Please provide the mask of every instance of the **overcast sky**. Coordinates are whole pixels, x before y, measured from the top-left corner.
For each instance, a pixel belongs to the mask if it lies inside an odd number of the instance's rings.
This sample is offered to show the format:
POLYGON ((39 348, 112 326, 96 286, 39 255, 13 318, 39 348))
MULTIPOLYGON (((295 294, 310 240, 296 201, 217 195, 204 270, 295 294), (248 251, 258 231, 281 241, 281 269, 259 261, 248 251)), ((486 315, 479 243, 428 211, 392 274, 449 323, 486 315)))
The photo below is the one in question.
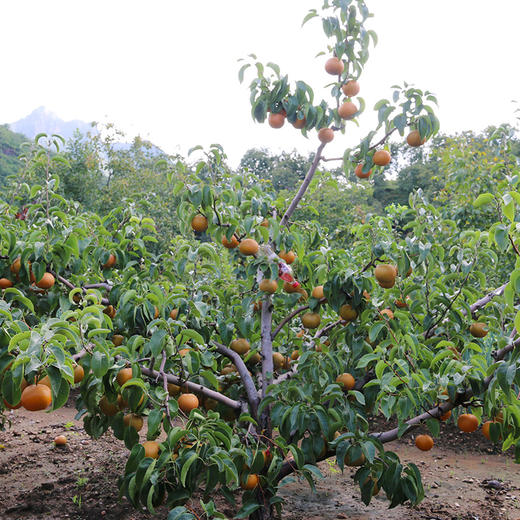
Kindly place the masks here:
MULTIPOLYGON (((301 28, 301 21, 310 8, 319 8, 322 0, 197 0, 138 0, 18 0, 2 2, 0 22, 2 80, 0 84, 0 123, 17 121, 42 104, 62 118, 113 122, 131 136, 139 134, 170 152, 186 153, 188 148, 197 144, 222 143, 234 165, 249 147, 268 147, 275 151, 297 149, 303 153, 316 149, 317 139, 313 132, 308 140, 289 125, 278 131, 251 121, 248 84, 239 85, 237 60, 254 51, 263 62, 275 61, 291 80, 302 79, 314 86, 319 100, 327 94, 320 89, 332 78, 323 71, 324 57, 314 58, 327 44, 319 23, 315 19, 301 28)), ((359 82, 369 110, 360 118, 366 130, 372 120, 371 109, 377 100, 390 95, 390 86, 405 81, 434 92, 439 97, 441 131, 481 130, 488 125, 514 121, 512 99, 520 100, 520 68, 518 64, 520 0, 436 0, 366 0, 375 17, 367 23, 378 33, 379 41, 359 82)), ((338 155, 361 135, 353 123, 347 136, 337 136, 328 153, 338 155)))

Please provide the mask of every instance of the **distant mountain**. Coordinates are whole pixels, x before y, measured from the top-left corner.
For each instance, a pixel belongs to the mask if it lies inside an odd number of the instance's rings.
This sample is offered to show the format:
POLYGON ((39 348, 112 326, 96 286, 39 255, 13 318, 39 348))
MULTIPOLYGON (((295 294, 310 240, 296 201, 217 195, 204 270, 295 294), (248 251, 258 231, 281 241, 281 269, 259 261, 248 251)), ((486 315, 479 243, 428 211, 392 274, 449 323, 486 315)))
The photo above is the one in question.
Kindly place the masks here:
POLYGON ((54 134, 58 134, 67 139, 71 138, 76 130, 79 130, 83 135, 90 131, 96 134, 97 130, 90 124, 80 120, 65 121, 41 105, 27 116, 9 125, 10 129, 15 132, 23 134, 31 139, 40 133, 54 134))
MULTIPOLYGON (((8 125, 11 131, 20 133, 32 139, 37 135, 41 133, 52 134, 57 134, 68 140, 72 138, 76 130, 85 136, 89 132, 92 134, 98 134, 99 130, 90 123, 79 120, 65 121, 49 110, 41 106, 22 119, 8 125)), ((113 142, 113 148, 117 150, 129 150, 133 144, 126 142, 113 142)), ((149 151, 150 155, 155 156, 165 154, 161 149, 152 144, 149 151)))

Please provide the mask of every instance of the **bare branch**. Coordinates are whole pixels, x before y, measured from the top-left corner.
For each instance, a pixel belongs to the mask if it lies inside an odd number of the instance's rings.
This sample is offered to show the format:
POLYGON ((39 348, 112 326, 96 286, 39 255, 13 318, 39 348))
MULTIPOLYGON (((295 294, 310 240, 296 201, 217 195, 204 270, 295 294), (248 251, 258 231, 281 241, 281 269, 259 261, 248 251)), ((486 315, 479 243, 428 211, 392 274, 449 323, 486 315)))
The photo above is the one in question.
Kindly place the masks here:
MULTIPOLYGON (((236 410, 241 410, 241 402, 232 399, 219 392, 212 390, 202 385, 181 379, 180 377, 170 374, 166 374, 166 378, 167 382, 176 385, 186 387, 191 391, 213 399, 236 410)), ((154 370, 140 365, 141 373, 153 379, 157 378, 160 373, 154 370)))
MULTIPOLYGON (((508 283, 504 283, 503 285, 492 291, 482 298, 473 303, 470 307, 471 314, 473 315, 475 312, 483 307, 493 299, 494 297, 502 295, 508 283)), ((462 313, 465 315, 467 314, 465 309, 462 309, 462 313)))
MULTIPOLYGON (((164 371, 165 366, 167 358, 166 352, 164 349, 162 352, 162 358, 159 370, 159 373, 156 379, 156 382, 161 375, 163 382, 163 387, 164 391, 168 394, 168 384, 167 375, 164 371)), ((166 413, 170 426, 173 427, 173 422, 168 404, 168 396, 166 396, 165 401, 165 405, 166 413)))
POLYGON ((276 385, 293 377, 298 373, 297 369, 297 365, 290 370, 282 374, 271 382, 271 386, 276 385))
POLYGON ((89 352, 85 349, 81 349, 79 352, 71 356, 74 361, 77 361, 86 355, 89 352))
POLYGON ((370 268, 374 266, 376 262, 380 261, 381 259, 378 257, 376 257, 370 261, 366 266, 365 265, 361 271, 361 273, 362 273, 366 271, 370 268))
POLYGON ((304 195, 310 184, 314 175, 318 165, 321 157, 321 153, 324 148, 326 143, 321 143, 317 150, 315 157, 297 193, 291 202, 288 208, 282 218, 280 224, 282 226, 286 226, 288 223, 290 218, 294 212, 298 204, 304 195))
MULTIPOLYGON (((73 290, 77 288, 74 284, 72 284, 69 280, 58 274, 55 271, 49 270, 50 274, 52 274, 56 280, 57 280, 63 284, 68 288, 71 290, 73 290)), ((101 303, 101 304, 105 305, 109 305, 109 300, 106 298, 102 298, 101 303)), ((82 287, 83 292, 85 292, 85 287, 82 287)), ((95 285, 99 285, 97 284, 92 284, 95 285)))
POLYGON ((112 290, 112 285, 108 283, 104 282, 99 283, 89 284, 84 285, 81 287, 83 290, 90 289, 102 288, 108 291, 112 290))
POLYGON ((511 244, 513 248, 513 249, 517 256, 520 256, 520 251, 514 241, 511 235, 512 234, 508 234, 508 237, 511 244))
POLYGON ((267 387, 271 384, 272 379, 272 375, 274 371, 272 341, 272 333, 271 329, 272 325, 272 304, 270 295, 266 295, 263 300, 261 316, 261 337, 262 359, 262 397, 265 397, 267 391, 267 387))
POLYGON ((368 148, 368 150, 372 150, 383 144, 388 138, 391 134, 397 130, 397 127, 395 127, 390 130, 390 131, 386 133, 382 139, 373 145, 368 148))
POLYGON ((343 157, 339 157, 329 158, 322 157, 320 160, 323 162, 336 161, 343 161, 344 159, 343 157))
POLYGON ((425 338, 430 338, 433 334, 434 330, 445 318, 455 302, 461 294, 463 289, 476 262, 476 257, 472 265, 471 269, 469 269, 460 286, 458 291, 446 307, 444 311, 433 324, 429 327, 425 333, 425 338))
POLYGON ((314 339, 318 339, 322 336, 327 334, 330 330, 340 324, 345 324, 347 323, 344 319, 340 319, 330 323, 318 331, 314 337, 314 339))
MULTIPOLYGON (((296 316, 305 310, 309 309, 309 305, 305 305, 298 308, 293 311, 283 319, 273 332, 270 339, 274 339, 284 326, 296 316)), ((327 298, 323 298, 319 300, 319 303, 325 303, 327 298)))
POLYGON ((253 416, 256 417, 258 409, 259 401, 258 392, 251 376, 241 356, 237 353, 225 346, 213 340, 212 344, 216 347, 218 352, 232 360, 236 367, 244 385, 253 416))

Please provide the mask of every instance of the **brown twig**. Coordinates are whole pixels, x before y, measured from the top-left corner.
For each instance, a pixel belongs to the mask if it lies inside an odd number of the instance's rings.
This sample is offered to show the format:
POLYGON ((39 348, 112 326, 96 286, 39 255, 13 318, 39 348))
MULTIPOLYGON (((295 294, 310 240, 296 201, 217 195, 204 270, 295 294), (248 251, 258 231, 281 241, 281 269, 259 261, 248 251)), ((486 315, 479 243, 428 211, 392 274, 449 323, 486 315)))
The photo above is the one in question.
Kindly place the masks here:
MULTIPOLYGON (((78 288, 67 279, 64 277, 58 274, 54 271, 49 269, 49 273, 53 275, 56 280, 57 280, 71 290, 74 290, 78 288)), ((106 298, 102 298, 101 300, 101 304, 105 305, 109 305, 110 301, 106 298)), ((83 293, 85 293, 85 287, 80 288, 82 289, 83 293)))
POLYGON ((453 298, 446 307, 444 311, 438 318, 426 331, 424 335, 426 339, 430 338, 433 334, 435 328, 441 323, 448 313, 452 307, 455 302, 461 294, 463 289, 476 262, 476 257, 471 268, 466 275, 463 280, 460 286, 458 291, 453 298))
POLYGON ((508 237, 511 244, 517 256, 520 256, 520 251, 514 241, 511 235, 512 234, 508 234, 508 237))
MULTIPOLYGON (((271 335, 271 339, 274 339, 277 335, 287 323, 291 321, 297 315, 305 310, 309 309, 310 306, 307 304, 296 309, 284 318, 272 333, 271 335)), ((320 304, 326 302, 326 298, 319 299, 320 304)))
POLYGON ((171 415, 168 400, 169 402, 168 395, 169 395, 168 388, 168 384, 167 375, 164 371, 165 366, 167 358, 166 352, 164 349, 162 352, 162 358, 160 366, 158 376, 157 374, 156 383, 161 376, 163 380, 163 388, 166 393, 165 403, 166 413, 170 425, 173 429, 174 424, 171 415))
POLYGON ((373 145, 368 148, 369 151, 376 148, 384 143, 388 138, 391 134, 397 130, 397 127, 393 127, 389 132, 388 131, 382 139, 373 145))

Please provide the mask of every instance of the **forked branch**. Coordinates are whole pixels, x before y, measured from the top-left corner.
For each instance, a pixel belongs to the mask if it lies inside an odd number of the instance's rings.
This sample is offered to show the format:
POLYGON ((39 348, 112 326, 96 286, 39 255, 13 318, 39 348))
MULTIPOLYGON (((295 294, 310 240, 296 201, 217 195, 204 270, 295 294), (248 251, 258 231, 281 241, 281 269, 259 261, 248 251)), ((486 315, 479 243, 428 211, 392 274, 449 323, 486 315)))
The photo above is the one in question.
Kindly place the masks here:
POLYGON ((236 367, 245 389, 253 417, 256 417, 259 403, 258 393, 254 382, 243 360, 240 355, 227 347, 213 340, 212 343, 216 348, 219 353, 232 360, 236 367))

